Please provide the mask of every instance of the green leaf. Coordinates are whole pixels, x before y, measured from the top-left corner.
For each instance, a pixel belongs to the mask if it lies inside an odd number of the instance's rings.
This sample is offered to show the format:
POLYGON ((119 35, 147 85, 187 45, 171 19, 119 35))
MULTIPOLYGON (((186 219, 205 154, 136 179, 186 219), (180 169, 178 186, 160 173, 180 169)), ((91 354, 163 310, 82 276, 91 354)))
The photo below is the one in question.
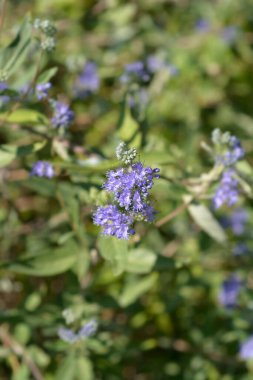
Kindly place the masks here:
POLYGON ((5 48, 0 51, 0 69, 7 72, 8 74, 12 74, 13 72, 17 70, 27 57, 28 50, 30 46, 31 40, 31 30, 32 32, 31 24, 27 17, 21 26, 19 31, 13 41, 5 48))
POLYGON ((76 359, 74 355, 74 353, 70 353, 67 357, 60 365, 56 375, 56 380, 75 380, 76 370, 76 359))
POLYGON ((87 358, 83 357, 79 357, 78 359, 77 357, 76 368, 76 372, 77 370, 76 376, 76 380, 94 380, 94 375, 91 361, 87 358))
POLYGON ((155 285, 156 282, 158 277, 156 273, 153 273, 141 279, 139 277, 134 279, 133 281, 127 284, 118 298, 118 303, 119 303, 121 307, 126 307, 135 302, 140 296, 146 292, 155 285))
POLYGON ((36 142, 36 143, 18 147, 10 145, 0 145, 0 168, 9 164, 15 159, 19 157, 25 156, 29 154, 33 153, 43 148, 46 142, 47 141, 43 141, 39 142, 36 142))
POLYGON ((126 267, 128 251, 128 245, 126 240, 118 239, 115 237, 100 236, 98 240, 98 247, 102 256, 111 263, 113 272, 117 275, 121 274, 125 269, 126 267))
POLYGON ((18 260, 8 263, 4 263, 0 265, 0 269, 10 270, 16 273, 35 276, 51 276, 62 273, 66 271, 71 268, 76 261, 79 248, 77 244, 72 240, 63 246, 59 248, 49 250, 27 257, 22 257, 18 260))
POLYGON ((123 105, 118 124, 118 130, 119 138, 124 141, 128 142, 129 140, 129 146, 139 147, 141 142, 141 136, 139 124, 137 122, 132 116, 128 105, 126 101, 127 100, 125 100, 123 105))
POLYGON ((227 237, 223 229, 213 215, 208 208, 203 205, 199 204, 190 204, 188 207, 189 212, 196 223, 211 237, 215 240, 220 243, 225 243, 227 239, 227 237))
POLYGON ((44 196, 53 197, 56 193, 57 185, 53 180, 49 180, 45 178, 40 178, 32 177, 22 181, 18 181, 15 183, 19 186, 21 185, 26 187, 44 196))
POLYGON ((24 125, 22 124, 29 125, 46 125, 48 124, 48 120, 46 116, 37 111, 30 109, 18 109, 8 114, 8 112, 2 113, 0 113, 0 120, 4 120, 4 122, 14 124, 19 124, 24 125))
POLYGON ((156 254, 152 251, 148 249, 140 247, 141 248, 134 249, 129 251, 127 257, 126 267, 125 269, 127 272, 143 274, 148 273, 151 271, 155 263, 157 258, 156 254))
POLYGON ((45 84, 46 83, 57 73, 58 69, 57 67, 52 67, 54 68, 51 68, 45 71, 41 74, 39 76, 37 80, 37 83, 45 84))

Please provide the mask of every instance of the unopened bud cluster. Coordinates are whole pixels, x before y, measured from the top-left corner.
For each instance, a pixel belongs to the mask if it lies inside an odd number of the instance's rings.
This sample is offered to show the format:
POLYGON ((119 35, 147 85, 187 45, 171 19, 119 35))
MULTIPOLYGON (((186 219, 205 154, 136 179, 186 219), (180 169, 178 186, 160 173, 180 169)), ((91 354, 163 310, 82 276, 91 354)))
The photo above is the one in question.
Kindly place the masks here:
POLYGON ((127 149, 126 143, 122 142, 117 146, 116 151, 116 155, 117 159, 127 165, 131 164, 134 159, 136 158, 137 154, 137 150, 134 148, 127 149))
POLYGON ((0 82, 3 82, 7 80, 9 76, 8 72, 4 69, 1 70, 0 68, 0 82))
POLYGON ((34 28, 41 31, 43 35, 43 39, 41 43, 41 48, 46 51, 49 52, 53 51, 56 45, 55 36, 57 30, 53 23, 49 20, 42 20, 38 18, 34 20, 34 28))

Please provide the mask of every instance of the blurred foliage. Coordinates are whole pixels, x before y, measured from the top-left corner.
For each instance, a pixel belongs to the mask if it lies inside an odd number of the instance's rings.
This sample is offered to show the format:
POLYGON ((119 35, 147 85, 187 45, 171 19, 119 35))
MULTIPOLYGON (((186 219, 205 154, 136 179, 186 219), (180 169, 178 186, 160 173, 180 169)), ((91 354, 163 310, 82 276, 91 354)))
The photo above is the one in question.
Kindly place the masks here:
POLYGON ((252 333, 252 224, 253 98, 252 84, 253 44, 253 2, 233 0, 141 0, 137 1, 105 0, 6 1, 2 0, 0 42, 0 74, 12 89, 1 94, 11 96, 12 101, 2 104, 0 112, 0 178, 1 186, 0 217, 0 311, 0 380, 7 380, 104 380, 238 380, 250 380, 253 375, 252 363, 240 360, 238 353, 240 344, 252 333), (161 177, 152 190, 154 205, 158 211, 156 224, 137 223, 135 235, 129 242, 103 237, 92 222, 92 211, 107 198, 101 189, 107 169, 116 168, 115 148, 122 139, 139 149, 141 159, 145 164, 161 168, 161 177), (206 183, 201 197, 195 199, 202 174, 210 171, 214 163, 207 149, 202 149, 204 142, 209 144, 211 133, 216 127, 239 137, 246 152, 246 160, 238 164, 243 195, 238 204, 247 210, 249 217, 243 236, 235 236, 229 228, 224 230, 219 221, 232 213, 226 206, 218 211, 212 211, 211 200, 215 187, 215 180, 206 183), (144 87, 148 95, 148 103, 144 110, 129 107, 128 96, 138 93, 140 83, 128 87, 119 80, 126 64, 145 59, 150 55, 157 55, 177 68, 177 76, 161 69, 144 87), (55 135, 50 127, 51 110, 48 101, 38 102, 18 95, 25 86, 51 80, 52 96, 71 105, 76 118, 64 135, 55 135), (64 313, 67 309, 74 315, 70 326, 76 329, 93 317, 99 322, 98 332, 91 338, 73 345, 61 341, 57 335, 58 328, 67 324, 64 313), (38 40, 33 34, 30 21, 37 18, 53 20, 57 28, 56 49, 49 54, 41 52, 38 40), (75 97, 74 86, 87 61, 96 62, 101 83, 98 91, 84 98, 75 97), (218 295, 223 281, 235 270, 244 282, 237 306, 230 310, 219 304, 218 295), (51 179, 29 177, 29 171, 36 160, 49 160, 54 166, 57 175, 51 179), (235 256, 232 251, 239 242, 248 246, 248 254, 235 256), (209 28, 200 30, 196 25, 199 20, 206 20, 209 28))

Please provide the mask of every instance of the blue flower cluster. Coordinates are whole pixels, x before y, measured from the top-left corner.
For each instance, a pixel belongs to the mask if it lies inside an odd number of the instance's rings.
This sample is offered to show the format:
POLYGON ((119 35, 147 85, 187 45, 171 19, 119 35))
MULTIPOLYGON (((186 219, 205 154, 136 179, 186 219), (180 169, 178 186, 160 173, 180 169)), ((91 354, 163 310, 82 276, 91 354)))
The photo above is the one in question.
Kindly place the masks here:
POLYGON ((97 330, 98 325, 96 321, 95 320, 91 320, 81 328, 78 332, 74 333, 71 329, 63 328, 63 327, 58 329, 58 334, 61 339, 69 343, 74 343, 87 338, 94 334, 97 330))
POLYGON ((108 205, 104 207, 98 207, 94 215, 94 224, 101 226, 103 229, 103 234, 108 235, 115 236, 120 239, 128 239, 130 235, 136 233, 132 227, 134 220, 144 220, 151 223, 154 219, 156 213, 149 200, 149 191, 154 185, 153 179, 159 178, 159 168, 153 169, 150 167, 144 167, 141 162, 137 162, 126 167, 122 167, 118 169, 109 171, 107 174, 107 180, 103 186, 104 189, 113 194, 115 204, 108 205))
POLYGON ((133 79, 141 82, 142 83, 147 83, 151 79, 152 75, 159 71, 163 69, 167 69, 170 75, 174 76, 178 74, 178 69, 173 65, 164 61, 163 59, 154 55, 149 55, 146 60, 142 61, 136 61, 125 65, 124 74, 120 77, 121 83, 129 83, 133 79))
POLYGON ((81 98, 84 98, 96 92, 99 88, 100 84, 100 80, 98 75, 97 68, 96 64, 94 62, 88 61, 85 66, 82 73, 79 76, 75 85, 75 89, 76 95, 77 96, 81 98))
POLYGON ((41 83, 37 84, 35 89, 38 100, 40 100, 44 99, 48 97, 48 92, 52 85, 50 82, 48 82, 43 84, 41 83))
POLYGON ((239 351, 240 358, 244 360, 253 359, 253 336, 250 336, 246 341, 241 344, 240 349, 240 353, 239 351))
POLYGON ((219 129, 215 129, 212 134, 212 140, 215 146, 216 154, 215 159, 217 165, 224 165, 225 167, 229 167, 236 164, 236 162, 244 157, 245 153, 244 149, 242 147, 239 139, 228 132, 222 134, 219 129))
POLYGON ((223 173, 220 183, 214 195, 213 200, 214 207, 217 209, 221 207, 224 204, 228 204, 226 205, 231 206, 233 205, 237 202, 238 198, 238 181, 234 178, 235 172, 233 169, 229 169, 223 173))
POLYGON ((30 173, 31 176, 43 177, 51 179, 49 178, 51 178, 55 175, 53 167, 51 164, 51 163, 43 161, 38 161, 35 163, 34 164, 30 173))
POLYGON ((229 132, 221 133, 220 129, 215 129, 212 134, 212 140, 214 144, 215 148, 215 157, 216 165, 223 165, 226 169, 221 178, 221 181, 219 185, 213 198, 214 207, 217 208, 221 207, 224 204, 231 206, 237 202, 238 196, 238 182, 235 178, 235 171, 233 167, 238 161, 244 157, 245 153, 238 138, 234 136, 231 136, 229 132))
POLYGON ((247 221, 249 216, 246 210, 242 208, 238 208, 234 210, 232 214, 228 217, 223 218, 221 221, 222 226, 226 228, 231 228, 233 232, 236 236, 239 236, 243 234, 245 229, 245 225, 247 221))
POLYGON ((67 128, 74 118, 74 114, 72 110, 70 110, 69 106, 63 103, 58 101, 55 101, 51 104, 53 104, 54 112, 54 114, 51 120, 52 124, 54 128, 58 128, 62 127, 63 128, 67 128))
POLYGON ((242 282, 237 276, 233 275, 231 275, 228 279, 223 282, 221 292, 220 290, 219 298, 219 302, 224 306, 227 308, 234 308, 236 305, 238 296, 242 286, 242 282))

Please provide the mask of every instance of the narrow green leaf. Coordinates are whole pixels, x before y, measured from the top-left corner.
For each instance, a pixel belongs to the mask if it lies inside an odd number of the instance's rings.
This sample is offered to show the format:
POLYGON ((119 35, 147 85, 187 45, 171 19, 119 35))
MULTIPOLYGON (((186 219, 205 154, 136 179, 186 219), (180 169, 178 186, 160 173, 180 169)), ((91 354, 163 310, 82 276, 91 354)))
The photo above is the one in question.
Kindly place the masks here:
POLYGON ((41 74, 39 76, 37 80, 37 83, 41 83, 42 84, 46 83, 57 73, 58 69, 57 67, 52 67, 54 68, 51 68, 45 71, 41 74))
POLYGON ((130 141, 130 146, 139 147, 141 142, 141 136, 139 124, 137 122, 132 116, 128 105, 126 100, 125 100, 123 105, 118 124, 118 130, 119 138, 124 141, 130 141))
POLYGON ((225 243, 227 239, 227 237, 223 229, 208 208, 203 205, 199 204, 190 204, 188 207, 189 212, 196 223, 211 237, 215 240, 220 243, 225 243))
POLYGON ((17 124, 40 125, 46 125, 48 124, 48 120, 46 116, 37 111, 30 109, 18 109, 10 114, 6 113, 0 113, 0 119, 4 120, 4 122, 13 124, 17 124))
POLYGON ((75 242, 72 240, 66 244, 62 247, 46 251, 32 256, 20 258, 19 260, 13 261, 9 263, 5 263, 0 266, 0 270, 2 268, 12 271, 16 273, 35 276, 50 276, 62 273, 66 271, 73 266, 77 258, 78 250, 80 249, 75 242))
POLYGON ((30 154, 39 150, 43 148, 46 142, 47 141, 42 141, 36 143, 18 147, 10 145, 0 145, 0 167, 6 166, 7 165, 11 163, 14 159, 30 154))
POLYGON ((15 38, 13 40, 8 46, 0 51, 0 69, 5 71, 10 74, 17 70, 27 57, 27 53, 30 46, 31 40, 31 24, 27 17, 21 26, 21 27, 15 38))

